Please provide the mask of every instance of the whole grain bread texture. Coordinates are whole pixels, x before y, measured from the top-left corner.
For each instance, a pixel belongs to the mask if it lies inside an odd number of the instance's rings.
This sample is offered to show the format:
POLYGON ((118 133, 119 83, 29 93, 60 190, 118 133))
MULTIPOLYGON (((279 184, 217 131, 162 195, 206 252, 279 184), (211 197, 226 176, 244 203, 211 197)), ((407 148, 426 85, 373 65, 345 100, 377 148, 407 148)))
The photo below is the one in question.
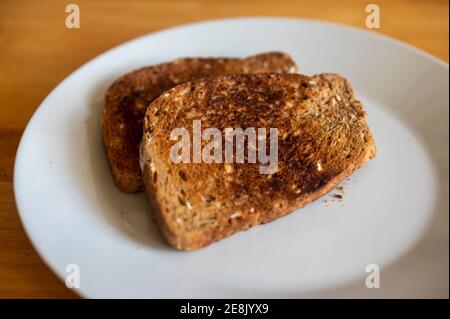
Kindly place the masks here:
POLYGON ((143 138, 141 146, 141 162, 146 188, 159 228, 169 244, 179 250, 194 250, 258 224, 267 223, 306 205, 330 191, 346 178, 376 155, 375 143, 365 119, 366 113, 362 104, 355 97, 351 86, 346 79, 336 74, 321 74, 310 77, 298 74, 240 74, 203 79, 180 85, 170 90, 154 101, 148 109, 145 117, 143 138), (276 172, 270 175, 259 174, 259 163, 191 163, 174 163, 170 160, 169 151, 176 141, 169 139, 172 129, 182 127, 192 132, 194 118, 200 120, 202 129, 214 127, 222 131, 226 128, 278 128, 278 167, 276 172))
POLYGON ((139 146, 143 131, 142 127, 145 112, 149 104, 165 91, 179 84, 204 77, 222 74, 270 72, 283 73, 293 73, 298 71, 295 63, 287 54, 278 52, 269 52, 242 59, 236 58, 183 58, 170 62, 143 68, 122 76, 113 83, 106 92, 105 103, 101 119, 101 124, 106 152, 116 184, 120 190, 126 193, 139 192, 143 190, 142 175, 139 166, 139 146))

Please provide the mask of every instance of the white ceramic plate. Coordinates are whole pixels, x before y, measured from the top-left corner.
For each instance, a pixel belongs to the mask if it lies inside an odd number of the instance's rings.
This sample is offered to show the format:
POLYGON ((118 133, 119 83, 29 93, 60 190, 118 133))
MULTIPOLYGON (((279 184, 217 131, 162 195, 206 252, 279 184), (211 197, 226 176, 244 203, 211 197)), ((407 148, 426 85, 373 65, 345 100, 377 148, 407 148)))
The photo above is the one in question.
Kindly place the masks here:
POLYGON ((302 20, 270 18, 246 18, 206 22, 179 27, 145 36, 108 51, 80 68, 57 86, 38 108, 23 135, 17 155, 14 176, 15 195, 22 222, 35 247, 54 272, 64 280, 68 264, 77 264, 80 271, 80 294, 87 297, 395 297, 448 297, 448 190, 449 76, 448 65, 412 47, 373 33, 334 24, 302 20), (190 254, 169 249, 148 217, 149 208, 145 195, 124 195, 115 187, 103 149, 99 120, 106 88, 118 76, 134 69, 184 56, 245 56, 269 50, 282 50, 292 55, 304 73, 337 72, 348 78, 368 110, 368 121, 378 146, 379 156, 352 176, 345 187, 347 191, 343 201, 315 202, 307 207, 269 224, 255 227, 190 254), (381 269, 380 289, 368 289, 365 285, 366 267, 376 263, 381 269))

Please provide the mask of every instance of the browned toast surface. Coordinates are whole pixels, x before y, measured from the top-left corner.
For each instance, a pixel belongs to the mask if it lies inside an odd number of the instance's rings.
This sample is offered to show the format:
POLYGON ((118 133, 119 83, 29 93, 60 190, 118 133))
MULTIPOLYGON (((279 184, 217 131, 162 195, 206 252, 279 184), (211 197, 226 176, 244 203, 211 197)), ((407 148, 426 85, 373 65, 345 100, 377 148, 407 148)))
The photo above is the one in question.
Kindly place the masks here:
POLYGON ((145 116, 144 135, 141 147, 141 160, 147 192, 153 205, 159 227, 170 245, 178 249, 193 250, 255 225, 269 222, 309 203, 331 190, 376 154, 375 144, 365 119, 365 111, 362 104, 356 99, 348 81, 337 74, 322 74, 311 77, 295 74, 239 74, 198 80, 178 86, 162 95, 151 104, 145 116), (278 168, 275 174, 268 175, 260 174, 259 164, 245 163, 173 163, 168 155, 175 141, 169 139, 173 128, 185 128, 192 133, 193 120, 201 120, 202 128, 216 127, 222 131, 226 128, 278 128, 278 168))
POLYGON ((209 76, 237 73, 277 72, 284 73, 297 71, 295 64, 287 54, 275 52, 271 52, 242 59, 234 58, 183 58, 171 62, 143 68, 127 74, 116 80, 107 91, 105 99, 105 105, 102 116, 102 125, 103 137, 106 151, 117 186, 125 193, 138 192, 143 189, 142 177, 139 165, 139 146, 142 136, 142 125, 145 112, 147 107, 151 102, 165 91, 181 83, 209 76))

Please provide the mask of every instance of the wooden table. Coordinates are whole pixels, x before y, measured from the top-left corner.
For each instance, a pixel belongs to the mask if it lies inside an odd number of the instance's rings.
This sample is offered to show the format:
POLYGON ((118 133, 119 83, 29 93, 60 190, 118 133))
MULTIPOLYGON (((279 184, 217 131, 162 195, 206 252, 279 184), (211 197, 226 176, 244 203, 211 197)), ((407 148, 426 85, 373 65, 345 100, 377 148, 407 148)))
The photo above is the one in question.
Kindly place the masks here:
MULTIPOLYGON (((286 16, 333 21, 364 28, 366 15, 365 8, 371 1, 286 0, 262 1, 226 0, 204 1, 195 0, 155 1, 95 1, 91 0, 57 1, 44 0, 36 1, 0 0, 0 297, 53 298, 68 298, 77 297, 46 266, 34 250, 20 223, 13 196, 13 167, 16 150, 22 133, 33 112, 53 87, 81 65, 102 52, 132 38, 165 28, 194 21, 237 16, 286 16), (68 3, 78 3, 81 13, 81 28, 68 30, 65 26, 65 8, 68 3)), ((448 1, 377 0, 381 13, 381 28, 377 31, 407 42, 435 55, 448 62, 448 1)))

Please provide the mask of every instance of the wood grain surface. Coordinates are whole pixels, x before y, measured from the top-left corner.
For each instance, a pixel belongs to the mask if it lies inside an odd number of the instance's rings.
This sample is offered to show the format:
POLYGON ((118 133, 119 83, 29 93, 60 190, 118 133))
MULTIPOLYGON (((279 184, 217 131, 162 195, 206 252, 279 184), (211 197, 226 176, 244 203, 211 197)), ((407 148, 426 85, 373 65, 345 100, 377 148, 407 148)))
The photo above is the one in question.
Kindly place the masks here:
POLYGON ((197 0, 151 1, 110 1, 78 0, 65 1, 37 0, 0 0, 0 298, 70 298, 77 297, 76 293, 68 289, 47 267, 34 250, 21 225, 15 204, 13 192, 13 168, 15 155, 21 134, 33 113, 52 88, 82 64, 114 46, 141 35, 165 28, 191 22, 218 18, 242 16, 283 16, 315 19, 338 22, 364 28, 366 15, 365 8, 371 2, 378 4, 381 11, 381 28, 375 31, 391 36, 418 47, 448 62, 448 1, 391 0, 381 1, 281 0, 263 1, 226 0, 204 1, 197 0), (67 29, 65 25, 65 6, 70 3, 78 3, 81 13, 81 29, 67 29))

